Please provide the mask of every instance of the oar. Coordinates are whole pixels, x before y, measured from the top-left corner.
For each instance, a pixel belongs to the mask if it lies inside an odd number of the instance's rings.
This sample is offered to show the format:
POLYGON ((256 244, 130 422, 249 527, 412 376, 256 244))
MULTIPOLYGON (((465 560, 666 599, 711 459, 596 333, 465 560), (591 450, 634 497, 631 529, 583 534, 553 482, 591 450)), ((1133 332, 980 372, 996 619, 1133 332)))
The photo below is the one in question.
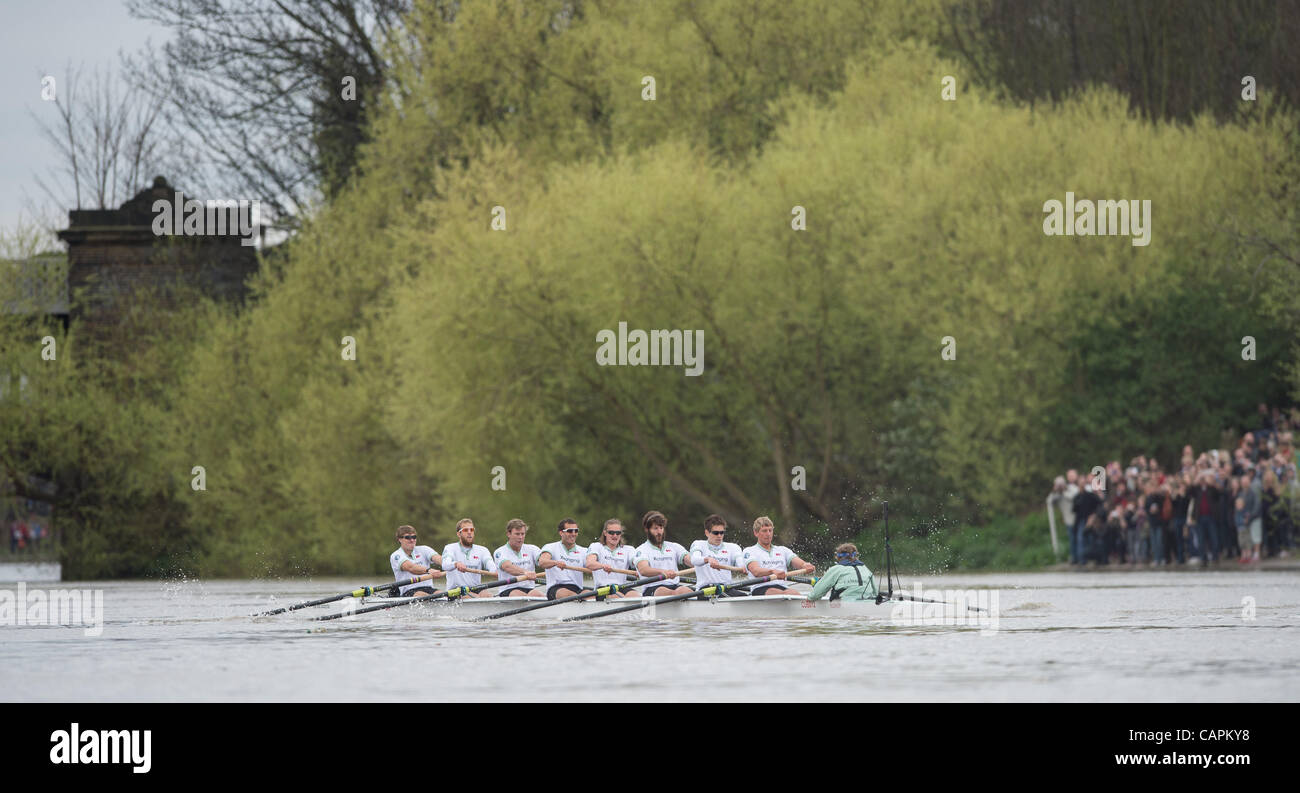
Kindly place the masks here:
POLYGON ((430 595, 417 597, 397 603, 389 604, 382 604, 352 611, 347 611, 310 618, 316 621, 322 621, 336 619, 346 616, 363 614, 381 610, 389 609, 414 603, 421 603, 445 599, 454 600, 470 593, 524 581, 528 579, 503 578, 496 581, 471 587, 457 587, 430 595))
POLYGON ((316 600, 305 602, 260 613, 251 616, 257 617, 274 615, 304 608, 326 604, 350 597, 356 598, 365 597, 411 584, 429 580, 434 576, 427 573, 419 576, 386 584, 362 587, 352 591, 316 600))
POLYGON ((565 618, 561 622, 584 620, 607 616, 689 599, 702 595, 711 596, 721 594, 726 590, 752 586, 775 580, 770 576, 765 576, 738 581, 728 584, 718 584, 706 586, 690 593, 654 598, 643 598, 631 605, 565 618))
POLYGON ((656 575, 621 584, 606 585, 593 590, 585 590, 577 594, 543 602, 536 603, 505 611, 476 617, 471 621, 482 621, 515 615, 568 602, 599 596, 604 597, 612 594, 625 592, 639 586, 665 580, 665 575, 656 575))
MULTIPOLYGON (((623 569, 616 568, 612 568, 606 573, 611 574, 615 574, 635 576, 640 576, 639 571, 623 569)), ((599 569, 592 570, 588 568, 588 571, 593 573, 598 572, 607 572, 599 569)))
POLYGON ((500 577, 504 573, 482 569, 468 568, 464 571, 458 571, 453 568, 453 570, 445 572, 460 572, 466 575, 487 575, 500 577))
MULTIPOLYGON (((951 606, 955 606, 958 604, 947 601, 941 601, 923 598, 918 598, 907 595, 901 592, 896 592, 891 596, 894 598, 916 602, 939 604, 951 606)), ((962 604, 969 609, 977 611, 985 611, 987 610, 977 606, 962 604)))
MULTIPOLYGON (((923 598, 918 598, 907 595, 901 592, 897 592, 892 594, 892 598, 917 602, 947 605, 958 605, 947 601, 941 601, 923 598)), ((796 577, 789 579, 801 583, 816 584, 816 578, 796 577)), ((966 604, 962 604, 969 609, 977 611, 987 611, 983 608, 966 604)))
POLYGON ((723 564, 719 563, 718 567, 714 568, 706 563, 700 567, 711 569, 720 569, 735 572, 744 573, 748 572, 745 568, 723 564))

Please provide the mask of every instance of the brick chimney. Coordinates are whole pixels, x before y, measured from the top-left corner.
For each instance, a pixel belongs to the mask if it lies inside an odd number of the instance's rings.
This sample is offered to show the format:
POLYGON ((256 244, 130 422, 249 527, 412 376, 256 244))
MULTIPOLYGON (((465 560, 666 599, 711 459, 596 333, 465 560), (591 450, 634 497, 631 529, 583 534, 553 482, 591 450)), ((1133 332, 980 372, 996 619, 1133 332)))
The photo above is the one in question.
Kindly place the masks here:
POLYGON ((110 324, 139 290, 150 289, 168 305, 174 305, 166 288, 181 283, 218 299, 242 301, 246 293, 246 281, 258 268, 255 248, 241 244, 239 236, 230 235, 180 236, 165 236, 154 233, 154 201, 174 202, 179 194, 159 175, 150 186, 114 210, 69 210, 69 227, 57 234, 68 246, 68 282, 73 301, 71 315, 74 322, 94 328, 102 324, 110 324))

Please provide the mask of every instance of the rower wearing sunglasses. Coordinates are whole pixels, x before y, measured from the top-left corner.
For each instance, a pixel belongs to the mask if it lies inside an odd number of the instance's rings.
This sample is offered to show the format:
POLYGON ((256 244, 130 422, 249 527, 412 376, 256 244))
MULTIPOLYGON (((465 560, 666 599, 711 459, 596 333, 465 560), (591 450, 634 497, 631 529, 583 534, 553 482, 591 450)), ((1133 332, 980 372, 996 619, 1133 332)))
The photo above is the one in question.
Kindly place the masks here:
MULTIPOLYGON (((457 542, 447 545, 442 552, 442 567, 448 574, 448 587, 475 587, 481 583, 482 575, 480 571, 496 573, 497 567, 491 553, 486 547, 474 544, 476 530, 472 519, 465 518, 458 521, 456 525, 457 542)), ((468 592, 465 597, 492 597, 491 591, 468 592)))
POLYGON ((587 549, 577 544, 579 528, 575 520, 567 518, 560 521, 558 525, 560 540, 543 546, 539 558, 539 565, 546 573, 547 588, 546 593, 548 600, 579 594, 584 591, 583 576, 588 571, 584 565, 587 549))
MULTIPOLYGON (((727 528, 726 520, 716 514, 711 514, 704 521, 705 539, 694 541, 690 549, 690 561, 696 571, 697 589, 714 584, 729 584, 733 579, 733 572, 744 572, 741 562, 742 550, 738 544, 724 541, 727 528)), ((739 590, 723 590, 723 596, 747 595, 746 592, 739 590)))
MULTIPOLYGON (((601 539, 587 547, 586 567, 591 570, 595 587, 599 588, 605 586, 625 583, 633 576, 613 571, 633 569, 635 550, 623 542, 625 528, 618 518, 612 518, 604 522, 601 539)), ((610 593, 607 597, 614 598, 624 597, 623 593, 610 593)), ((640 594, 632 590, 628 595, 635 596, 640 594)))
MULTIPOLYGON (((441 570, 442 562, 440 557, 431 546, 417 545, 418 538, 416 530, 411 525, 404 525, 398 528, 396 535, 400 548, 390 556, 390 562, 396 581, 403 580, 422 575, 431 574, 433 578, 443 578, 446 574, 441 570)), ((413 596, 434 594, 435 590, 429 582, 420 582, 401 587, 397 596, 413 596)))
POLYGON ((774 526, 769 517, 761 516, 754 521, 753 530, 757 543, 743 550, 742 562, 749 574, 756 577, 770 576, 778 580, 772 583, 754 587, 751 591, 752 595, 772 595, 797 594, 785 580, 789 574, 811 575, 815 568, 794 554, 788 547, 773 545, 774 526))

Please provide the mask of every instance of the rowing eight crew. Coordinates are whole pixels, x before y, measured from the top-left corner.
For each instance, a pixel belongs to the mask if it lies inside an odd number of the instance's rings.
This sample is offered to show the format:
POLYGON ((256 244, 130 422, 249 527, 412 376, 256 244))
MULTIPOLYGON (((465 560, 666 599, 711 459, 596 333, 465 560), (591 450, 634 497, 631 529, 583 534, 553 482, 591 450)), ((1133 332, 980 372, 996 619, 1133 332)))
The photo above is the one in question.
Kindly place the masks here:
MULTIPOLYGON (((687 594, 695 590, 679 580, 679 565, 694 567, 698 587, 732 582, 734 573, 775 579, 751 590, 752 595, 791 594, 787 575, 811 575, 816 569, 784 546, 774 545, 774 524, 765 516, 753 521, 754 545, 742 550, 738 544, 725 542, 726 520, 715 514, 705 519, 705 539, 694 541, 689 551, 666 538, 666 518, 658 511, 649 511, 641 519, 647 541, 634 549, 623 544, 624 526, 617 518, 605 521, 599 541, 587 547, 578 545, 579 523, 567 517, 558 524, 559 540, 540 547, 524 542, 529 528, 521 519, 513 519, 506 524, 507 543, 491 553, 483 546, 474 544, 475 528, 472 519, 462 519, 456 524, 457 542, 447 545, 440 556, 429 546, 417 545, 418 536, 413 526, 401 526, 396 534, 401 547, 389 557, 395 580, 428 574, 434 579, 446 577, 449 588, 478 586, 484 573, 501 573, 521 580, 503 588, 496 596, 557 598, 589 591, 583 584, 583 574, 591 573, 596 587, 625 583, 636 578, 663 576, 662 580, 622 593, 610 593, 609 598, 687 594), (546 588, 536 584, 539 566, 545 576, 546 588)), ((435 594, 431 585, 421 582, 400 587, 399 596, 435 594)), ((727 590, 726 596, 744 595, 742 591, 727 590)), ((484 591, 465 596, 492 597, 484 591)))

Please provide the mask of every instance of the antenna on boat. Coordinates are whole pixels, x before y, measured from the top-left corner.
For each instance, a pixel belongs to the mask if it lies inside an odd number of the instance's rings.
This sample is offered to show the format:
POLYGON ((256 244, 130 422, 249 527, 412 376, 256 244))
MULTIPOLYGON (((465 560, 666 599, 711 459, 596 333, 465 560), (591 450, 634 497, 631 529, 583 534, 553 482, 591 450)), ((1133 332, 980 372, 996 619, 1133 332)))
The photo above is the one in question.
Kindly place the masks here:
POLYGON ((884 501, 883 507, 885 530, 885 546, 886 578, 887 592, 882 596, 878 589, 877 600, 877 604, 881 603, 891 598, 893 593, 892 590, 893 576, 892 567, 892 548, 890 542, 888 519, 888 502, 884 501))

